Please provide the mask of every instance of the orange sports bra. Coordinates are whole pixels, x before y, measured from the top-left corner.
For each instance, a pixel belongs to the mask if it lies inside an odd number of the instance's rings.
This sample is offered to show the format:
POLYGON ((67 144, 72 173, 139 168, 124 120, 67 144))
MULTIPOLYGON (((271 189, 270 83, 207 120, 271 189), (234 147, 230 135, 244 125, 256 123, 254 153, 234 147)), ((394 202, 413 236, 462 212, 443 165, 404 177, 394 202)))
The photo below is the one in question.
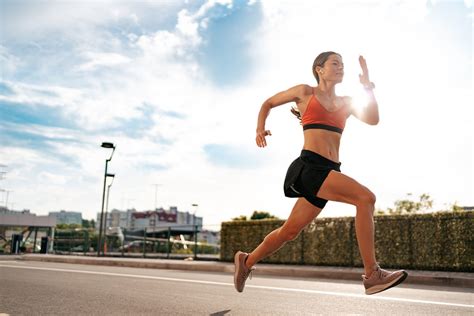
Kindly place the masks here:
POLYGON ((301 119, 301 123, 303 126, 303 130, 310 129, 323 129, 336 132, 342 134, 345 126, 346 121, 349 115, 349 110, 346 104, 340 107, 334 111, 329 111, 324 108, 317 99, 313 94, 301 119))

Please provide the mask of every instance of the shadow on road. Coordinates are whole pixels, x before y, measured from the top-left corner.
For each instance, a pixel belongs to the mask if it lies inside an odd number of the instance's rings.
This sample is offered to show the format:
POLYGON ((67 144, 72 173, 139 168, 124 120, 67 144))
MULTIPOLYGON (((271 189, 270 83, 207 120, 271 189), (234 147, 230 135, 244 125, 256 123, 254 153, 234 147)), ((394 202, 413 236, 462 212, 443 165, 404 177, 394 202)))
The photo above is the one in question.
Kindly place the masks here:
POLYGON ((226 314, 230 312, 232 310, 224 310, 222 311, 210 314, 210 316, 221 316, 226 314))

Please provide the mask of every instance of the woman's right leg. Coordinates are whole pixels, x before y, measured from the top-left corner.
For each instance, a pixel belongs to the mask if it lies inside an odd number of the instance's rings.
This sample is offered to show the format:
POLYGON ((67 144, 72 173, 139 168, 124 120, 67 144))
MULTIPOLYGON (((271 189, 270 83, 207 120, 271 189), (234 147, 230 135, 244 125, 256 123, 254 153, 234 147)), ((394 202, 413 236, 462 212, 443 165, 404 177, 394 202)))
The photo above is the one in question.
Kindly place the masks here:
POLYGON ((285 243, 294 239, 298 236, 302 229, 308 225, 314 218, 318 216, 321 211, 321 209, 313 205, 303 198, 298 198, 288 219, 280 228, 274 230, 266 236, 260 245, 250 253, 246 260, 246 265, 249 269, 251 267, 264 258, 270 255, 282 247, 285 243))

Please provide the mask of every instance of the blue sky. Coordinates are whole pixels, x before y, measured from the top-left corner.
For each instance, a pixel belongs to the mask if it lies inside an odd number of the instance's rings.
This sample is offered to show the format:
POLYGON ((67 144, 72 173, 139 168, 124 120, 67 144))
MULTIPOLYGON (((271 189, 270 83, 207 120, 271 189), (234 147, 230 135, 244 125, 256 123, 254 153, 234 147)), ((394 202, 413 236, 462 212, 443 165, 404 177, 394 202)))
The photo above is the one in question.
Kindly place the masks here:
MULTIPOLYGON (((123 209, 129 207, 146 210, 154 206, 154 184, 159 183, 158 202, 163 206, 177 205, 181 210, 192 211, 191 203, 199 204, 199 211, 208 225, 256 210, 266 210, 285 219, 294 201, 283 196, 281 186, 286 169, 302 147, 301 129, 286 108, 279 108, 271 113, 267 126, 274 132, 268 147, 262 151, 253 144, 256 118, 261 103, 271 95, 300 83, 315 84, 310 71, 313 59, 320 51, 333 50, 342 53, 346 66, 346 77, 338 92, 357 96, 360 91, 357 81, 359 53, 367 58, 372 79, 376 82, 382 120, 379 126, 369 127, 351 118, 342 141, 341 157, 344 171, 372 189, 378 197, 378 207, 384 208, 408 194, 430 193, 439 209, 455 202, 464 205, 473 205, 472 70, 472 1, 223 1, 10 1, 2 0, 0 8, 2 22, 0 44, 0 165, 8 172, 0 187, 11 191, 8 206, 15 209, 28 209, 38 214, 61 210, 82 211, 85 218, 94 218, 100 209, 103 167, 108 151, 99 147, 104 140, 118 145, 110 168, 116 176, 111 192, 110 207, 123 209)), ((330 202, 322 216, 352 215, 355 211, 349 206, 330 202)), ((5 194, 0 194, 0 203, 5 203, 5 194)))

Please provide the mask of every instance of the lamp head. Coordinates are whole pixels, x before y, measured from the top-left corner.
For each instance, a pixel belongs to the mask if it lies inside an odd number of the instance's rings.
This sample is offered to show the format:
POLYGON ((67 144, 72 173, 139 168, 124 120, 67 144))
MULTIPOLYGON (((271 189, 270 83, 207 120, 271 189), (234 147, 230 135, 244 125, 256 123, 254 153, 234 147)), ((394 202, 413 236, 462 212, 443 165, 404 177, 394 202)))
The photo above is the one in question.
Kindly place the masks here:
POLYGON ((114 144, 109 142, 103 142, 101 145, 101 147, 106 148, 115 148, 114 144))

